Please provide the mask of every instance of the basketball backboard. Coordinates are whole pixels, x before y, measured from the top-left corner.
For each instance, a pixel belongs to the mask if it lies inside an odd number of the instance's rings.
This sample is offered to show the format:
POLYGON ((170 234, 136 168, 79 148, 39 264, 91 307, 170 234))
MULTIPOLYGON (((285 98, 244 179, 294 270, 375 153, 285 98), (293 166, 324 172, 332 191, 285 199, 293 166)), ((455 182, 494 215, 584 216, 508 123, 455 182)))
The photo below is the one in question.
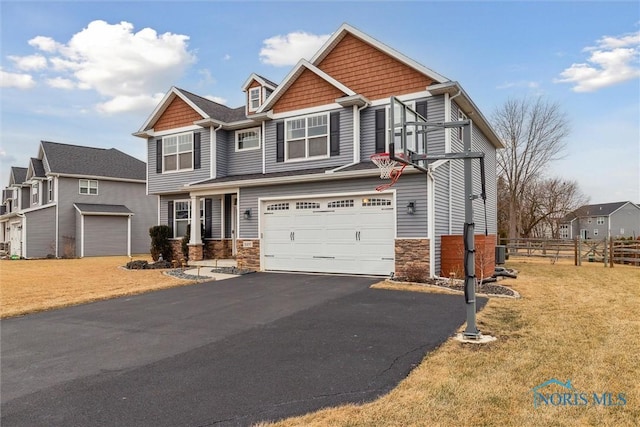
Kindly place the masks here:
POLYGON ((390 154, 407 159, 411 159, 413 154, 427 155, 427 132, 426 119, 407 103, 404 102, 395 97, 390 97, 389 122, 390 123, 389 130, 390 154), (391 153, 392 146, 394 153, 391 153))

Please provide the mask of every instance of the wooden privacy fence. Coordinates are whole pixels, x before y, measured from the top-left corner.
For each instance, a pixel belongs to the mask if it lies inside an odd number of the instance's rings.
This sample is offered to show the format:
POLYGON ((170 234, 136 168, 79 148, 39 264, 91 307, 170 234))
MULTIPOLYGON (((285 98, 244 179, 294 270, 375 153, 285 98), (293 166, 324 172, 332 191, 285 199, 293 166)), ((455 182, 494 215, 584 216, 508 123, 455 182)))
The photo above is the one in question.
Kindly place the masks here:
POLYGON ((500 243, 506 247, 508 256, 541 257, 553 260, 562 259, 573 259, 575 265, 579 265, 583 262, 600 262, 613 267, 614 263, 640 266, 640 240, 621 239, 563 239, 519 238, 517 239, 500 239, 500 243))

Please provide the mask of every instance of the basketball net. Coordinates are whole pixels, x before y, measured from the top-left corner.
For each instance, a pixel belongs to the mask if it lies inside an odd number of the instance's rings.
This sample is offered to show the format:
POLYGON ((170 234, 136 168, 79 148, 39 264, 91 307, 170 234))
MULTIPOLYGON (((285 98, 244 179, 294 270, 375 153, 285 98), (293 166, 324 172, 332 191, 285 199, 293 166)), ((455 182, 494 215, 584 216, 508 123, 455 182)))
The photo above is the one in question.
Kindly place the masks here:
POLYGON ((379 167, 380 171, 380 179, 389 179, 390 181, 376 187, 376 191, 383 191, 389 188, 395 184, 408 164, 399 162, 390 158, 389 153, 376 153, 370 157, 373 163, 379 167))

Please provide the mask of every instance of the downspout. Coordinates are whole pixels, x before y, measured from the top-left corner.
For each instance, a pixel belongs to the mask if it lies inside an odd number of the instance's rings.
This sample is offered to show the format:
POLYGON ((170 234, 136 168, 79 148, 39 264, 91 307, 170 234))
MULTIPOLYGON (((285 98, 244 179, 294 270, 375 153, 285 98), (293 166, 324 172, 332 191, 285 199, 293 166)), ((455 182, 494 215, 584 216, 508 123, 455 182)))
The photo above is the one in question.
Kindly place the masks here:
POLYGON ((353 133, 354 138, 353 155, 353 160, 351 163, 343 165, 334 169, 329 170, 325 171, 326 174, 330 174, 350 167, 360 163, 360 147, 361 143, 360 126, 360 114, 363 109, 367 108, 371 104, 367 103, 361 107, 357 107, 357 105, 353 105, 354 116, 353 133))
MULTIPOLYGON (((453 225, 452 223, 453 219, 452 214, 453 209, 452 202, 453 197, 452 182, 453 171, 452 170, 452 163, 453 162, 449 161, 449 198, 448 196, 449 204, 449 217, 448 221, 449 225, 449 235, 453 234, 453 225)), ((445 94, 445 122, 451 121, 451 116, 452 100, 461 95, 461 90, 459 89, 457 94, 451 97, 445 94)), ((452 128, 447 128, 445 131, 445 152, 450 153, 452 144, 451 137, 452 128)))
POLYGON ((217 131, 222 127, 221 123, 217 128, 212 126, 210 128, 210 140, 211 146, 210 161, 211 165, 210 166, 210 175, 211 179, 217 178, 217 131))
POLYGON ((428 218, 428 223, 429 253, 429 261, 430 277, 433 278, 439 275, 434 271, 435 265, 435 180, 432 169, 428 167, 427 178, 427 196, 428 218))
POLYGON ((266 128, 266 122, 263 120, 261 124, 261 141, 260 141, 262 145, 262 174, 266 174, 266 134, 265 136, 266 128))

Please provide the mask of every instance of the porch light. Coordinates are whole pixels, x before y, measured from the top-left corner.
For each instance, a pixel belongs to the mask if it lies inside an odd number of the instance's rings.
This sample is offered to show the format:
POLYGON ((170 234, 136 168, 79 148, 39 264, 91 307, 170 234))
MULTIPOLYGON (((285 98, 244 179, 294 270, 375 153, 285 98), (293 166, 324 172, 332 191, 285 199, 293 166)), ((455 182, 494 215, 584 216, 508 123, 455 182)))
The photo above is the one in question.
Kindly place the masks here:
POLYGON ((248 220, 251 219, 251 208, 248 208, 250 209, 245 210, 243 214, 244 219, 248 220))
POLYGON ((407 214, 411 215, 415 214, 416 210, 416 201, 414 200, 410 201, 409 201, 406 207, 407 209, 407 214))

